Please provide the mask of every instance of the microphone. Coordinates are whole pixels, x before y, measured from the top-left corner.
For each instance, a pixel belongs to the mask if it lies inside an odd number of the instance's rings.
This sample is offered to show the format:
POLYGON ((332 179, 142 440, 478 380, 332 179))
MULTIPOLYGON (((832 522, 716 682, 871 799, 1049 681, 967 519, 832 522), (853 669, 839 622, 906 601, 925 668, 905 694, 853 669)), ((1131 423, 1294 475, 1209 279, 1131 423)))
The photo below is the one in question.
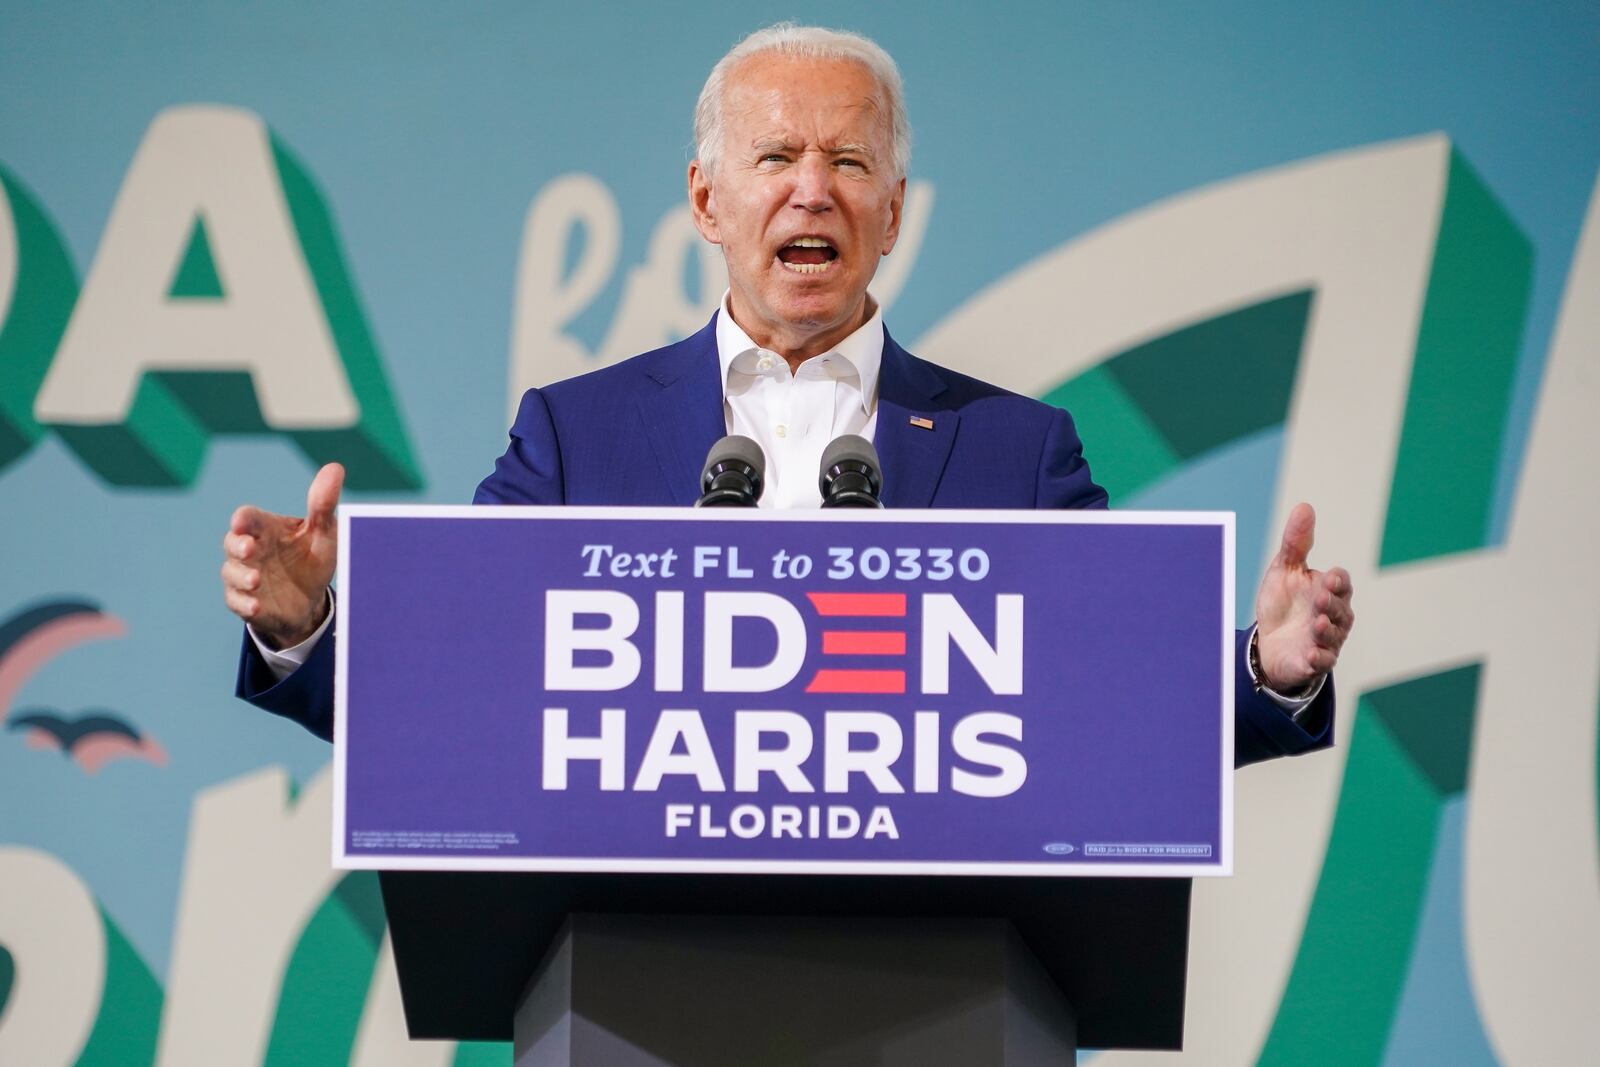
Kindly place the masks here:
POLYGON ((871 442, 858 435, 841 435, 828 445, 822 456, 819 482, 824 508, 850 507, 883 508, 880 498, 881 479, 879 458, 871 442))
POLYGON ((695 507, 755 507, 763 491, 765 459, 760 446, 752 439, 739 435, 728 435, 716 442, 710 450, 701 477, 702 494, 695 507))

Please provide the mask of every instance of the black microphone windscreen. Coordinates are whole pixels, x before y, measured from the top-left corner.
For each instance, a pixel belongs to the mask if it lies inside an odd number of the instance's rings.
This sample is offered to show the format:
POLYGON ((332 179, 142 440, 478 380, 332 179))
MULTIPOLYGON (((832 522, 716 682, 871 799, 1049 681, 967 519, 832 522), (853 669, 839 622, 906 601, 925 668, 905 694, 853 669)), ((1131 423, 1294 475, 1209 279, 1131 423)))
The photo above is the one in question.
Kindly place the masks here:
POLYGON ((763 452, 759 444, 751 438, 741 435, 727 435, 717 441, 708 453, 704 471, 709 471, 718 464, 741 463, 752 468, 759 473, 764 474, 765 461, 763 452))
POLYGON ((880 496, 882 484, 879 459, 873 444, 859 435, 843 435, 833 440, 826 448, 821 459, 818 484, 823 508, 879 508, 883 506, 880 496))
POLYGON ((739 435, 728 435, 717 441, 709 451, 701 479, 701 496, 697 502, 696 507, 755 507, 763 492, 765 459, 759 444, 750 438, 739 435))
POLYGON ((825 472, 844 462, 852 462, 864 465, 877 476, 881 470, 877 453, 872 443, 860 435, 848 434, 834 439, 825 449, 821 461, 821 469, 825 472))

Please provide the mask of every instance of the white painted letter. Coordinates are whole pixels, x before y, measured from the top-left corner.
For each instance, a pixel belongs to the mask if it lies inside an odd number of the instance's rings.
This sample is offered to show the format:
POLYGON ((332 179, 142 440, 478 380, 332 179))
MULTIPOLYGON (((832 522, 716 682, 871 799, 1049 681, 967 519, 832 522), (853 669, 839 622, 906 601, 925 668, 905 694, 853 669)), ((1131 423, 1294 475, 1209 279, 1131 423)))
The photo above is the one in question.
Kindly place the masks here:
POLYGON ((640 615, 637 604, 625 593, 607 590, 552 590, 546 590, 545 635, 545 686, 546 690, 613 691, 627 687, 638 677, 642 664, 640 652, 629 640, 639 625, 640 615), (601 666, 577 666, 573 655, 580 650, 597 650, 610 654, 611 662, 601 666), (608 619, 607 626, 599 629, 577 629, 574 622, 579 614, 605 615, 608 619))
POLYGON ((807 642, 804 622, 798 610, 784 598, 764 592, 708 592, 705 597, 704 650, 704 690, 708 692, 768 692, 789 684, 804 663, 807 642), (767 621, 777 634, 777 647, 773 659, 765 665, 747 667, 733 666, 733 632, 735 618, 755 618, 767 621))
POLYGON ((167 109, 152 122, 127 173, 60 347, 35 403, 40 422, 81 425, 124 423, 145 373, 152 371, 249 371, 265 422, 277 429, 340 429, 357 424, 360 413, 292 220, 267 127, 258 116, 242 109, 198 105, 167 109), (216 300, 173 300, 168 292, 200 224, 225 298, 216 300))
POLYGON ((766 771, 776 774, 786 790, 792 793, 809 793, 815 790, 800 768, 813 749, 813 732, 808 721, 795 712, 779 710, 767 711, 741 710, 735 713, 735 792, 754 792, 758 790, 760 773, 766 771), (787 739, 780 748, 762 748, 762 735, 781 734, 787 739))
POLYGON ((1019 594, 997 594, 996 599, 996 630, 993 645, 987 641, 953 595, 939 593, 923 595, 922 666, 922 692, 932 694, 949 693, 949 648, 952 642, 958 646, 990 690, 997 695, 1019 695, 1022 691, 1023 632, 1023 597, 1019 594))
POLYGON ((905 791, 890 769, 902 753, 903 735, 897 722, 886 713, 831 711, 825 714, 824 790, 831 793, 848 792, 850 773, 864 773, 879 793, 901 793, 905 791), (870 749, 851 750, 850 738, 859 735, 870 735, 877 740, 870 749))
POLYGON ((725 791, 725 785, 699 711, 691 709, 666 709, 660 714, 637 773, 633 788, 637 791, 654 791, 659 789, 663 776, 670 774, 694 776, 701 791, 716 792, 725 791), (674 751, 681 737, 685 750, 681 754, 674 751))
POLYGON ((107 970, 105 931, 95 897, 74 873, 53 856, 31 848, 0 846, 0 943, 14 960, 14 981, 0 1017, 0 1062, 19 1064, 69 1064, 75 1062, 92 1032, 101 1003, 107 970))
POLYGON ((954 755, 967 762, 995 768, 998 773, 990 775, 978 775, 956 767, 952 767, 951 784, 956 791, 967 795, 983 797, 1000 797, 1016 792, 1027 779, 1027 763, 1020 751, 981 739, 986 734, 995 734, 1021 742, 1024 723, 1018 716, 995 712, 979 712, 967 716, 958 721, 952 731, 951 742, 954 755))
POLYGON ((569 737, 568 732, 568 708, 548 707, 544 709, 542 787, 548 790, 565 790, 568 784, 567 763, 573 760, 596 760, 600 765, 600 788, 604 791, 619 791, 625 788, 624 777, 626 714, 624 709, 613 708, 603 709, 601 713, 601 731, 598 737, 569 737))

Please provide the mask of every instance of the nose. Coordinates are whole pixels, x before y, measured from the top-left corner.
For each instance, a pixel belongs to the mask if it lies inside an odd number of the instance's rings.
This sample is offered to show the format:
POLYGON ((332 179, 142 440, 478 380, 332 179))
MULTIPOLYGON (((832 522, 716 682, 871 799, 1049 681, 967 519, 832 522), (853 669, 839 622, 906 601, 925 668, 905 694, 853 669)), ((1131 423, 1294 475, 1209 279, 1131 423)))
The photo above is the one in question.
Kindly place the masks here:
POLYGON ((827 160, 821 153, 807 152, 801 157, 793 171, 795 181, 790 200, 792 205, 814 213, 826 211, 832 207, 832 171, 827 160))

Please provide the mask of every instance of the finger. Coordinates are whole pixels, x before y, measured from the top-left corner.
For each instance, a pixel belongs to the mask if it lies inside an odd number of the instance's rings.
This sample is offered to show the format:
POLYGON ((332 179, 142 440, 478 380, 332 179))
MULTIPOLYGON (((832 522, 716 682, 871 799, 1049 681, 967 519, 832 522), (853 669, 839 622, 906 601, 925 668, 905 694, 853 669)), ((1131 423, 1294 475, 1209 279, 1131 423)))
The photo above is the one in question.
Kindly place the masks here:
POLYGON ((231 611, 246 622, 252 621, 259 611, 259 601, 255 597, 243 592, 225 587, 224 592, 224 599, 227 606, 231 611))
POLYGON ((320 469, 308 489, 306 508, 308 524, 325 529, 332 526, 345 475, 345 469, 339 463, 328 463, 320 469))
POLYGON ((231 533, 224 536, 223 546, 225 555, 230 558, 243 561, 248 560, 255 554, 259 544, 258 540, 255 536, 231 533))
POLYGON ((1280 564, 1291 567, 1303 565, 1308 557, 1314 541, 1315 513, 1310 505, 1302 502, 1296 505, 1291 511, 1286 522, 1277 560, 1280 564))
POLYGON ((1337 651, 1318 647, 1307 655, 1307 664, 1312 671, 1319 674, 1325 674, 1331 672, 1337 664, 1338 656, 1337 651))
POLYGON ((1310 596, 1311 603, 1317 611, 1332 614, 1353 613, 1348 594, 1335 594, 1328 589, 1325 584, 1319 583, 1310 596))
POLYGON ((1341 567, 1335 567, 1329 569, 1322 577, 1322 583, 1330 592, 1347 600, 1353 597, 1353 583, 1347 570, 1341 567))
POLYGON ((1320 647, 1330 649, 1336 652, 1340 650, 1348 635, 1348 630, 1324 615, 1317 618, 1314 622, 1312 628, 1313 641, 1320 647))
POLYGON ((229 532, 257 536, 262 532, 270 518, 270 514, 257 507, 246 505, 236 509, 232 515, 229 525, 229 532))
POLYGON ((261 572, 255 568, 234 560, 226 560, 221 569, 221 576, 226 588, 243 592, 255 592, 261 585, 261 572))

